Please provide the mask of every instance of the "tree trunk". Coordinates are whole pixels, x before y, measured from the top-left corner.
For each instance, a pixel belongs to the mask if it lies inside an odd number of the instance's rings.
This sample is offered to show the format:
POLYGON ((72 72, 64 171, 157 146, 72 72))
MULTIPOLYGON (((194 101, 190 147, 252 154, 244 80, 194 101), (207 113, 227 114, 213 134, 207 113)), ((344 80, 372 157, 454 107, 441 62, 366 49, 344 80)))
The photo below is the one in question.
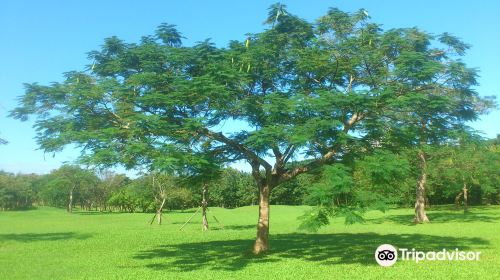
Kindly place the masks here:
POLYGON ((460 198, 462 197, 463 191, 460 191, 455 198, 455 209, 458 210, 460 205, 460 198))
POLYGON ((419 151, 419 154, 421 174, 418 180, 416 190, 415 216, 414 221, 416 223, 425 223, 430 222, 428 218, 425 211, 425 187, 427 179, 427 168, 425 155, 423 151, 419 151))
POLYGON ((465 182, 463 185, 463 197, 464 209, 464 213, 467 213, 468 211, 468 192, 467 185, 465 182))
POLYGON ((207 218, 207 207, 208 203, 207 199, 208 193, 208 186, 207 184, 203 184, 202 199, 202 229, 203 231, 207 231, 209 228, 209 226, 207 218))
POLYGON ((158 210, 157 211, 157 221, 158 225, 161 225, 162 223, 162 215, 163 209, 166 199, 167 198, 163 198, 162 202, 158 210))
POLYGON ((161 225, 162 221, 162 214, 161 210, 160 210, 157 215, 157 221, 158 225, 161 225))
MULTIPOLYGON (((155 219, 156 218, 157 220, 158 225, 161 225, 162 221, 162 210, 166 201, 166 199, 164 196, 161 204, 155 213, 155 214, 151 220, 150 223, 151 226, 155 219)), ((147 211, 142 211, 145 212, 147 211)))
POLYGON ((67 212, 72 213, 73 203, 73 188, 71 188, 70 191, 69 196, 69 200, 67 212))
POLYGON ((269 184, 265 183, 259 183, 259 215, 257 227, 257 237, 253 249, 254 254, 260 254, 265 252, 269 250, 269 223, 270 207, 269 203, 270 193, 270 188, 269 184))

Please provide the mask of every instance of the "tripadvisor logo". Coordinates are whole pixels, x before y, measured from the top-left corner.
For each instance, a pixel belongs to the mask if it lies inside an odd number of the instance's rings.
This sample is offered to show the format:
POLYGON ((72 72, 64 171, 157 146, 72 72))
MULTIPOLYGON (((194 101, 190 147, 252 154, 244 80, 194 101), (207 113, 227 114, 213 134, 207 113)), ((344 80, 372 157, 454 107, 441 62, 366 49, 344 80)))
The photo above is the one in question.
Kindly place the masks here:
POLYGON ((375 252, 375 259, 379 265, 384 266, 392 266, 396 261, 398 257, 396 248, 393 246, 389 244, 383 244, 378 247, 375 252))
POLYGON ((393 246, 389 244, 383 244, 378 247, 375 252, 375 259, 378 264, 382 266, 392 266, 396 262, 398 258, 403 261, 414 261, 417 263, 424 260, 431 261, 479 261, 481 252, 465 251, 461 251, 457 248, 454 250, 443 249, 439 251, 419 251, 414 248, 410 249, 404 248, 399 248, 399 251, 393 246))

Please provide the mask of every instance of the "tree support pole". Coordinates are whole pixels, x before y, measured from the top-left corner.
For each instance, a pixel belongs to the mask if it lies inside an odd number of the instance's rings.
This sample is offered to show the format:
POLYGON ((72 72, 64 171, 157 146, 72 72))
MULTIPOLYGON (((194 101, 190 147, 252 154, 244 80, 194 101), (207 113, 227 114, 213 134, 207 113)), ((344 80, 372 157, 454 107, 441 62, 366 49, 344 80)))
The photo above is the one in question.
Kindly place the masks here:
POLYGON ((151 226, 155 219, 157 216, 158 218, 158 224, 161 225, 162 219, 162 210, 164 206, 166 199, 164 198, 160 206, 155 214, 152 219, 150 223, 151 226))
POLYGON ((183 224, 179 230, 182 230, 185 226, 188 222, 189 223, 192 218, 196 215, 199 210, 200 210, 201 206, 199 207, 198 207, 194 214, 183 224))

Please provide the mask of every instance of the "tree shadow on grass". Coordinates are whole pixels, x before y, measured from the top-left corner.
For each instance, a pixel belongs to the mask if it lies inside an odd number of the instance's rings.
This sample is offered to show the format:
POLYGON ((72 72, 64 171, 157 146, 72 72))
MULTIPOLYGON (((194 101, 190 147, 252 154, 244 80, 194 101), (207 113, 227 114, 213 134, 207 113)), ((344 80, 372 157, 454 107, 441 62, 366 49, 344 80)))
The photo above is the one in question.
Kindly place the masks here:
POLYGON ((187 222, 187 218, 186 221, 174 221, 170 222, 170 224, 177 225, 182 225, 186 223, 188 225, 196 224, 200 224, 202 223, 201 218, 200 216, 199 219, 192 219, 191 221, 187 222))
POLYGON ((308 234, 294 233, 292 234, 279 234, 271 236, 271 252, 263 256, 255 256, 249 251, 254 240, 231 240, 165 245, 149 250, 139 252, 132 258, 144 261, 146 267, 157 270, 188 271, 203 269, 236 271, 245 268, 248 264, 280 262, 289 259, 297 259, 314 262, 326 265, 339 264, 351 264, 376 265, 374 258, 374 252, 379 245, 388 243, 400 248, 415 248, 426 251, 458 248, 462 250, 472 249, 476 250, 487 246, 489 241, 479 238, 457 238, 445 236, 437 236, 418 234, 397 234, 382 235, 374 233, 308 234))
POLYGON ((102 211, 104 212, 96 211, 77 211, 79 212, 74 212, 70 214, 73 215, 82 215, 86 216, 89 215, 93 216, 104 215, 111 215, 126 214, 130 212, 116 212, 102 211))
MULTIPOLYGON (((463 211, 451 212, 437 212, 429 211, 427 214, 431 223, 463 222, 484 222, 493 223, 499 221, 500 219, 499 215, 484 214, 471 212, 465 213, 463 211)), ((410 225, 414 225, 413 218, 414 220, 414 214, 405 214, 403 215, 392 215, 385 217, 373 219, 368 219, 367 222, 379 224, 389 221, 400 224, 410 225)))
POLYGON ((28 206, 26 207, 21 207, 7 210, 9 211, 7 212, 25 212, 38 210, 39 208, 35 206, 28 206))
MULTIPOLYGON (((187 209, 184 209, 180 210, 172 209, 164 210, 167 211, 167 213, 192 213, 197 212, 197 209, 198 208, 191 208, 187 209)), ((199 210, 198 210, 199 213, 201 211, 199 210)))
POLYGON ((232 225, 224 226, 224 229, 231 230, 243 230, 256 229, 256 225, 254 224, 250 224, 252 225, 232 225))
POLYGON ((8 241, 10 240, 20 242, 27 242, 48 241, 54 241, 74 239, 82 240, 90 238, 93 235, 89 234, 80 234, 72 232, 61 232, 57 233, 34 233, 12 234, 0 234, 0 241, 8 241))

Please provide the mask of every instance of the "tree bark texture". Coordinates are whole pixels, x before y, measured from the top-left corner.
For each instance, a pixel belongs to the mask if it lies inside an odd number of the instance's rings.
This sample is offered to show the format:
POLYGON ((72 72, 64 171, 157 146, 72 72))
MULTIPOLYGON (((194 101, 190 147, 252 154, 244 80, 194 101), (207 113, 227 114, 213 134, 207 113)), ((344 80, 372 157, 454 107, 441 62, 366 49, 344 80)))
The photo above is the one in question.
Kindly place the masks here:
POLYGON ((71 188, 70 190, 69 197, 68 207, 67 212, 72 213, 73 203, 73 189, 75 188, 71 188))
POLYGON ((270 188, 269 184, 265 183, 261 183, 259 186, 259 216, 257 226, 257 237, 253 249, 254 254, 260 254, 265 252, 269 250, 269 227, 270 207, 269 203, 270 193, 270 188))
POLYGON ((463 197, 464 209, 464 213, 467 213, 468 211, 468 193, 467 184, 465 183, 464 182, 462 191, 463 193, 463 197))
POLYGON ((427 166, 425 154, 423 151, 419 151, 419 155, 418 153, 420 164, 420 169, 421 173, 418 180, 416 188, 415 216, 414 221, 416 223, 425 223, 430 222, 428 218, 425 211, 425 190, 427 179, 427 166))
POLYGON ((463 193, 463 191, 460 191, 455 198, 455 209, 458 210, 460 206, 460 198, 462 197, 463 193))
POLYGON ((206 184, 203 185, 202 198, 202 227, 203 231, 207 231, 209 228, 209 226, 207 218, 207 213, 208 197, 207 199, 208 193, 208 185, 206 184))

